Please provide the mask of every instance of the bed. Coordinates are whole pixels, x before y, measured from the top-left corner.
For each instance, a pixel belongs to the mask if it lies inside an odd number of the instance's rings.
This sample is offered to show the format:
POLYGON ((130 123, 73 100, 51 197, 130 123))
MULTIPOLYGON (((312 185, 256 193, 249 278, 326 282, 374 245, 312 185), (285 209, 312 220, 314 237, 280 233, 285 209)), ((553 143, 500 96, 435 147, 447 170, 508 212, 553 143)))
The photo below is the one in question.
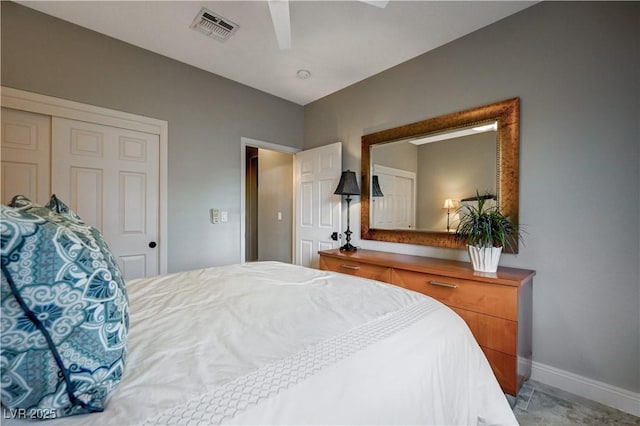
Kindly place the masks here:
POLYGON ((45 421, 47 425, 373 424, 518 424, 482 352, 463 320, 446 306, 427 296, 377 281, 277 262, 260 262, 214 267, 123 282, 112 257, 95 230, 85 225, 61 203, 45 207, 2 208, 2 380, 3 424, 24 424, 24 417, 48 418, 60 413, 45 407, 63 406, 67 416, 45 421), (19 411, 42 378, 33 372, 52 378, 51 387, 35 399, 38 410, 19 411), (33 322, 38 322, 38 331, 23 314, 30 309, 33 322), (90 347, 105 347, 106 353, 91 354, 90 347), (49 240, 54 241, 49 251, 41 252, 49 240), (20 352, 18 343, 31 345, 20 352), (40 275, 53 270, 54 278, 40 275))

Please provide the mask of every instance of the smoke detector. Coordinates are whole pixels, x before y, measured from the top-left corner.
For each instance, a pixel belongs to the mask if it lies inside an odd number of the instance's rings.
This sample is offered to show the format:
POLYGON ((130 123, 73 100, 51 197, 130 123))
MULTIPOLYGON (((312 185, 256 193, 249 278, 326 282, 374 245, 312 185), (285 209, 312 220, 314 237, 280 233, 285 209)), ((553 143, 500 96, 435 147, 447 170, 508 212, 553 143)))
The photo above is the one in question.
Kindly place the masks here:
POLYGON ((311 74, 309 70, 303 69, 299 69, 301 70, 298 70, 296 75, 298 79, 305 80, 310 78, 311 76, 311 74))
POLYGON ((224 41, 231 37, 235 33, 240 26, 203 7, 194 19, 190 27, 191 28, 213 38, 224 41))

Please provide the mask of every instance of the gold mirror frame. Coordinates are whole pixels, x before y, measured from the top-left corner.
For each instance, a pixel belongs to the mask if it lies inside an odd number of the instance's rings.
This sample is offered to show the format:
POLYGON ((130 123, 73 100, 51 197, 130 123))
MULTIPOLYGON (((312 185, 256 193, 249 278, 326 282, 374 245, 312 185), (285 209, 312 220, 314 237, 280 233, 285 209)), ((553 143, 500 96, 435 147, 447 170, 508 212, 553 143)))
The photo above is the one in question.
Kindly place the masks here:
MULTIPOLYGON (((513 98, 487 105, 456 112, 362 136, 361 143, 361 239, 454 248, 464 248, 464 246, 456 242, 452 234, 444 232, 409 230, 374 229, 369 227, 370 221, 370 191, 369 182, 371 145, 379 144, 431 134, 492 120, 498 121, 497 162, 498 201, 500 211, 511 219, 514 223, 518 225, 519 200, 519 98, 513 98)), ((518 242, 516 238, 515 244, 511 252, 518 253, 518 242)))

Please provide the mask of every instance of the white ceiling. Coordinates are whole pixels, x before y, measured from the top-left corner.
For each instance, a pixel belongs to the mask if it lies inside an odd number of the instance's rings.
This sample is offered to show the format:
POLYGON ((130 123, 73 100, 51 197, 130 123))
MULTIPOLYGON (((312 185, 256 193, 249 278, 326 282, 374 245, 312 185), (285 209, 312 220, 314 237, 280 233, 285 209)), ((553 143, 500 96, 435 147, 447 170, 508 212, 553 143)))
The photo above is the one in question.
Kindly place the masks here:
POLYGON ((384 9, 359 1, 292 1, 290 8, 292 47, 287 50, 279 50, 267 1, 19 1, 23 5, 216 74, 299 104, 304 105, 378 73, 517 12, 536 3, 525 1, 390 1, 384 9), (203 6, 240 26, 237 32, 227 41, 221 42, 188 28, 203 6), (299 69, 309 70, 312 76, 304 81, 295 77, 299 69))

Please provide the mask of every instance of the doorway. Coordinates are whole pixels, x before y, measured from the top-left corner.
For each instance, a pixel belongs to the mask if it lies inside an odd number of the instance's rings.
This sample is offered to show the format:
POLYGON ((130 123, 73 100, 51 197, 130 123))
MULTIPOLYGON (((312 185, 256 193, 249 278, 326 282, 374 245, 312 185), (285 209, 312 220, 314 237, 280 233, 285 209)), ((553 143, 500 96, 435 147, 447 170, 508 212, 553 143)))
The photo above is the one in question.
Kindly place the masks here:
POLYGON ((245 227, 246 232, 245 237, 245 261, 249 262, 258 260, 258 148, 251 146, 247 146, 246 151, 245 174, 246 178, 245 185, 245 204, 246 208, 245 227))
POLYGON ((334 192, 340 178, 342 166, 342 144, 339 142, 303 151, 299 149, 241 137, 241 208, 241 225, 240 254, 242 263, 249 260, 250 251, 246 248, 254 240, 249 231, 258 236, 257 260, 271 260, 276 247, 288 247, 287 262, 310 267, 317 267, 318 251, 340 247, 340 241, 334 236, 339 234, 341 227, 341 200, 334 192), (252 162, 248 159, 256 153, 247 147, 252 147, 258 149, 256 190, 258 201, 247 200, 247 179, 254 179, 246 173, 252 162), (287 153, 287 163, 293 166, 290 172, 276 172, 280 168, 262 164, 262 159, 277 153, 287 153), (258 207, 257 231, 252 231, 250 221, 254 213, 247 211, 252 203, 258 207), (290 218, 285 217, 285 207, 293 213, 290 218), (265 257, 261 256, 260 246, 266 250, 265 257), (286 202, 282 202, 283 196, 290 197, 286 202), (264 173, 265 169, 274 173, 264 173), (278 232, 286 228, 288 232, 278 232), (282 184, 285 180, 292 183, 282 184), (263 237, 265 230, 268 235, 263 237))
POLYGON ((241 256, 243 262, 258 261, 279 261, 287 263, 293 263, 293 170, 295 149, 243 138, 242 154, 244 158, 243 163, 243 181, 241 198, 243 206, 241 208, 245 218, 241 220, 242 228, 242 249, 241 256))

